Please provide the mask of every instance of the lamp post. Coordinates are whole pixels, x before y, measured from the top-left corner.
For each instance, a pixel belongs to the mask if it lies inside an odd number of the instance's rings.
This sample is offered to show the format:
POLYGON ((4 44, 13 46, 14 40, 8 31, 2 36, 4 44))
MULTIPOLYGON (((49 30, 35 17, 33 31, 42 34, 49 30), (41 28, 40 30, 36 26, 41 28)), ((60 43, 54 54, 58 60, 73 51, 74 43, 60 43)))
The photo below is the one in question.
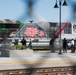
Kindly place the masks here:
MULTIPOLYGON (((64 0, 63 4, 62 5, 62 0, 57 1, 57 0, 56 1, 54 8, 60 8, 59 9, 59 23, 60 33, 61 31, 61 5, 64 6, 68 6, 66 2, 66 0, 64 0), (57 2, 59 2, 59 7, 58 7, 57 2)), ((61 43, 61 32, 60 35, 59 46, 61 43)), ((61 48, 59 51, 59 54, 62 54, 61 48)))

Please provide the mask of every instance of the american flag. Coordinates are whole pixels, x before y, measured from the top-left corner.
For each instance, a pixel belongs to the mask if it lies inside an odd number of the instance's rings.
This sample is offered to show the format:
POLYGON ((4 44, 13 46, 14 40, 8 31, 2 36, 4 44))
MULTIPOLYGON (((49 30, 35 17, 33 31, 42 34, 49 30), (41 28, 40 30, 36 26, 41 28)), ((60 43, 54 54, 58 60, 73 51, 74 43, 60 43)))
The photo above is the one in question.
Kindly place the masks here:
POLYGON ((24 33, 25 36, 30 37, 32 38, 36 36, 36 35, 40 37, 46 36, 45 32, 42 30, 40 30, 35 27, 28 26, 27 25, 26 30, 24 33))

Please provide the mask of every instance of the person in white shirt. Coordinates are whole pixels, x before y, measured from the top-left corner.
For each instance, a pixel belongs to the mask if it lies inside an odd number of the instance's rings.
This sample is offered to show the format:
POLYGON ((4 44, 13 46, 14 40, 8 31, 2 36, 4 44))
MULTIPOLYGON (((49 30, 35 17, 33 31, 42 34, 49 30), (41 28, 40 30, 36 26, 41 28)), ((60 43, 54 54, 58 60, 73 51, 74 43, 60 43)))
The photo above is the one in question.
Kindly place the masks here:
POLYGON ((72 44, 74 47, 74 42, 73 38, 71 42, 72 44))
POLYGON ((75 52, 75 48, 74 39, 72 39, 71 44, 72 42, 71 49, 71 53, 74 53, 75 52))

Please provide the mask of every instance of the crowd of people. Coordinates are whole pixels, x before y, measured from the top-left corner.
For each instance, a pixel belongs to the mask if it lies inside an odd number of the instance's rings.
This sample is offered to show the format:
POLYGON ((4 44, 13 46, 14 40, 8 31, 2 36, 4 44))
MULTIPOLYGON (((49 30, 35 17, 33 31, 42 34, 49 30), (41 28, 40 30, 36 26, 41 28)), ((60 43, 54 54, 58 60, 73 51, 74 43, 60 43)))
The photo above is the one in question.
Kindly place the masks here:
MULTIPOLYGON (((63 48, 63 52, 66 53, 67 53, 68 47, 68 43, 66 38, 64 38, 62 42, 63 48)), ((71 48, 71 53, 74 53, 75 51, 75 43, 74 39, 71 39, 71 45, 70 50, 71 48)), ((26 40, 23 36, 23 39, 21 40, 21 44, 25 46, 26 46, 27 41, 26 40)), ((27 47, 28 48, 32 49, 32 41, 31 38, 27 47)), ((18 40, 15 40, 15 44, 18 44, 18 40)))

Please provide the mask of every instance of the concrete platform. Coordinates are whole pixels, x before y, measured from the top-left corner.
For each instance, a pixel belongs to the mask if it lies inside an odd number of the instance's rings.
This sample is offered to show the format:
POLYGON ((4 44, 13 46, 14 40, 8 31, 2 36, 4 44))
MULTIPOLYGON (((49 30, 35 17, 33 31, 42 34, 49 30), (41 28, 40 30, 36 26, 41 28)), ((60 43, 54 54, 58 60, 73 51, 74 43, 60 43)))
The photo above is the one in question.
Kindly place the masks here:
POLYGON ((19 69, 32 68, 36 68, 51 67, 55 67, 70 66, 76 66, 76 52, 74 53, 68 53, 70 52, 66 53, 62 53, 60 56, 58 53, 44 52, 35 52, 34 51, 33 56, 29 57, 0 57, 0 70, 4 70, 15 69, 19 69))

